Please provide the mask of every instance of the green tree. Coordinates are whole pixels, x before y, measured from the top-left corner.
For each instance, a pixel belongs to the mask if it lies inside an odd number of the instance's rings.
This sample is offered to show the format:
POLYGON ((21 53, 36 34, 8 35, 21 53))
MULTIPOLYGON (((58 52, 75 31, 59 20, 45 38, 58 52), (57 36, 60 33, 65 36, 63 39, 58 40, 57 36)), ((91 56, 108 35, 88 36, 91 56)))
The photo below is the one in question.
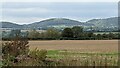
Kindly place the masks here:
POLYGON ((104 33, 103 35, 102 33, 102 37, 105 39, 109 38, 108 34, 104 33))
POLYGON ((101 34, 97 34, 96 38, 97 36, 97 39, 102 39, 102 35, 101 34))
POLYGON ((12 39, 13 38, 20 36, 21 30, 11 30, 9 37, 12 39))
POLYGON ((46 38, 46 32, 41 32, 39 36, 41 38, 46 38))
POLYGON ((74 26, 72 29, 73 33, 73 37, 76 37, 74 38, 79 37, 81 36, 82 37, 83 32, 83 28, 79 26, 74 26))
POLYGON ((109 39, 110 39, 114 38, 114 34, 110 32, 108 35, 109 39))
POLYGON ((89 32, 88 35, 88 37, 93 37, 95 35, 91 32, 89 32))
POLYGON ((59 38, 60 37, 60 33, 55 29, 52 28, 48 29, 45 33, 46 37, 49 38, 59 38))
POLYGON ((65 28, 62 32, 62 37, 66 37, 69 38, 73 37, 73 32, 71 28, 65 28))
POLYGON ((34 29, 32 30, 30 30, 28 34, 28 38, 32 38, 31 39, 35 38, 39 38, 39 35, 40 33, 34 29))

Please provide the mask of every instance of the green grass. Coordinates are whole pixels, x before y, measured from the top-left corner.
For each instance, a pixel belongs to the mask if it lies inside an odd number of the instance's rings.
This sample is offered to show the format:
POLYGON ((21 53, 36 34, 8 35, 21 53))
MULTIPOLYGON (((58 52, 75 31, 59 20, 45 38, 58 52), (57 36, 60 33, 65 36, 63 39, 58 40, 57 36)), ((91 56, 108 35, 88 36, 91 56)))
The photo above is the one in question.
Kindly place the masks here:
POLYGON ((60 50, 48 50, 47 57, 50 57, 52 59, 57 59, 55 60, 64 59, 70 59, 68 60, 75 59, 80 59, 79 63, 80 62, 84 64, 84 62, 85 64, 87 60, 90 64, 92 62, 90 61, 95 61, 98 65, 101 61, 103 64, 106 62, 111 65, 117 65, 118 55, 119 54, 115 52, 105 53, 90 53, 84 52, 70 51, 62 50, 64 51, 60 50))
POLYGON ((62 56, 59 55, 60 51, 59 53, 59 50, 48 50, 47 53, 47 57, 55 59, 58 59, 62 57, 62 56))
POLYGON ((112 61, 117 60, 118 59, 118 53, 117 52, 109 52, 109 53, 92 53, 92 52, 91 53, 88 53, 88 52, 79 52, 79 51, 67 51, 67 50, 48 50, 48 52, 47 52, 47 57, 52 58, 52 59, 62 59, 67 57, 74 57, 74 58, 88 58, 88 57, 94 58, 94 57, 111 58, 112 61), (112 58, 111 58, 112 57, 112 58))
POLYGON ((84 52, 74 51, 60 50, 48 50, 47 57, 48 57, 54 60, 61 60, 62 58, 62 63, 69 64, 73 64, 73 66, 75 62, 75 65, 93 65, 94 60, 95 61, 95 65, 105 65, 105 64, 109 66, 109 65, 112 66, 117 66, 118 60, 118 53, 114 52, 104 53, 92 53, 84 52), (71 60, 76 60, 74 62, 71 60))
POLYGON ((71 52, 73 51, 69 52, 71 51, 61 50, 48 50, 47 54, 48 56, 51 55, 59 55, 63 54, 67 55, 65 54, 70 55, 89 55, 87 56, 92 55, 100 55, 113 56, 118 56, 118 53, 116 52, 103 53, 94 53, 90 52, 92 53, 82 52, 76 52, 78 51, 71 52))
POLYGON ((59 50, 48 50, 47 53, 47 55, 54 55, 59 53, 59 50))

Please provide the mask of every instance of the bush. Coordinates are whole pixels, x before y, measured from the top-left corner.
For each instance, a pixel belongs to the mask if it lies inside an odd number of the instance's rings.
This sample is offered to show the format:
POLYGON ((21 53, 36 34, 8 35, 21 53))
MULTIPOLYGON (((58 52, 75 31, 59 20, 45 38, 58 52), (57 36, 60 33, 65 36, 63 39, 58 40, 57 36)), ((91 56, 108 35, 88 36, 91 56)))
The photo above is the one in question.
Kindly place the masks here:
POLYGON ((36 59, 38 61, 45 61, 47 53, 47 51, 45 50, 40 50, 36 49, 34 50, 29 52, 29 55, 32 59, 36 59))
POLYGON ((46 62, 46 57, 47 51, 46 50, 42 50, 34 49, 36 50, 29 51, 28 56, 27 55, 26 59, 22 60, 18 63, 15 65, 20 66, 45 66, 46 65, 45 60, 46 62))
POLYGON ((6 65, 10 65, 17 62, 18 60, 15 58, 18 57, 20 55, 27 55, 29 50, 29 46, 28 45, 27 46, 28 42, 27 40, 15 40, 17 41, 12 41, 4 43, 2 43, 2 52, 3 56, 2 54, 3 62, 3 64, 6 65))

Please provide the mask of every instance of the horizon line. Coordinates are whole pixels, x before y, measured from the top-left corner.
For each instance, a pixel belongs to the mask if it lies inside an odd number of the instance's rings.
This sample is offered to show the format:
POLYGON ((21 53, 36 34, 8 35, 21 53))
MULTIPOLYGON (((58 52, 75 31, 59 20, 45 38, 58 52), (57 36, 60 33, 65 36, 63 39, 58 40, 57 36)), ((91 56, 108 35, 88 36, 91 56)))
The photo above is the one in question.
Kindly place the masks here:
POLYGON ((97 19, 105 19, 119 17, 117 16, 112 16, 112 17, 100 18, 93 18, 86 21, 80 21, 76 19, 67 18, 63 17, 56 17, 46 18, 39 21, 35 21, 31 23, 25 23, 27 24, 23 23, 23 24, 15 22, 9 21, 0 21, 1 22, 9 22, 14 24, 23 25, 34 24, 32 23, 40 22, 45 20, 54 19, 60 19, 58 18, 62 19, 66 19, 73 20, 80 22, 86 22, 90 20, 97 19))

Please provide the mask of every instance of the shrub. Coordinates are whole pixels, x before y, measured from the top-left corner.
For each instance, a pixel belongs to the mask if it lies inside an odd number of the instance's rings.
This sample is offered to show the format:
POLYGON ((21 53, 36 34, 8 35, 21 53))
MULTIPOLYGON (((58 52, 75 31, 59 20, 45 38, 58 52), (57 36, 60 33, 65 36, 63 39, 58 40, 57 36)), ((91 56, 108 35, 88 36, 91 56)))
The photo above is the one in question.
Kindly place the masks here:
POLYGON ((27 59, 20 61, 22 62, 17 64, 17 65, 22 66, 45 66, 46 65, 45 60, 46 62, 46 57, 47 51, 46 50, 42 50, 34 49, 36 50, 29 51, 27 58, 27 59))
POLYGON ((2 56, 4 64, 5 65, 9 65, 9 61, 10 63, 13 62, 13 63, 17 62, 16 56, 17 57, 20 55, 27 55, 27 54, 29 50, 28 48, 30 47, 26 44, 28 44, 28 41, 24 40, 20 40, 18 41, 17 39, 16 41, 6 42, 7 43, 2 43, 2 53, 3 55, 2 56), (5 61, 6 61, 6 62, 5 63, 5 61))
POLYGON ((36 49, 34 50, 29 52, 29 55, 32 59, 36 59, 36 61, 45 61, 47 53, 47 51, 45 50, 40 50, 36 49))

